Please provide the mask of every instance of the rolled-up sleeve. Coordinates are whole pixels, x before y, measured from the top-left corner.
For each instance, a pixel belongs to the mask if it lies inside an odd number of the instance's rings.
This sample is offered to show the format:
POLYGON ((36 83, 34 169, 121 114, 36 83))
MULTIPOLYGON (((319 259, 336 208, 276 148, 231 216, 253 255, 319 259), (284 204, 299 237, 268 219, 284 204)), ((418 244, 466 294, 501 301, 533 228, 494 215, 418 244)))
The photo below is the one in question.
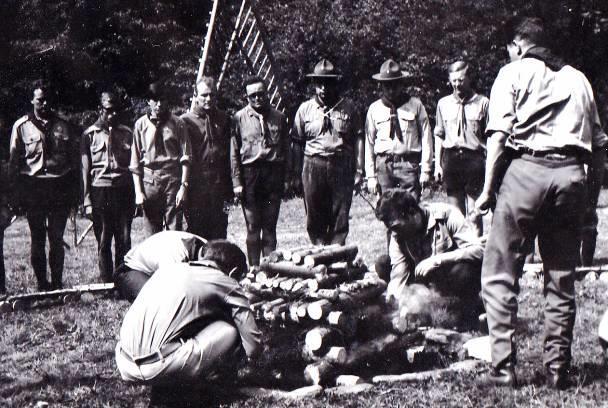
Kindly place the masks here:
POLYGON ((250 359, 255 358, 261 351, 261 332, 257 326, 250 308, 249 302, 242 289, 238 285, 226 296, 225 301, 232 311, 232 317, 241 338, 242 345, 245 352, 250 359))
POLYGON ((180 119, 176 119, 178 132, 179 141, 181 149, 181 155, 179 161, 182 164, 188 164, 191 162, 192 150, 189 132, 187 127, 184 121, 180 119))
POLYGON ((510 66, 506 66, 501 69, 492 87, 488 111, 489 111, 489 117, 488 124, 485 132, 489 135, 495 132, 502 132, 507 134, 511 134, 516 118, 515 107, 516 109, 516 99, 515 88, 513 82, 513 73, 509 71, 510 66))
POLYGON ((418 114, 417 114, 419 130, 421 137, 421 147, 422 151, 421 168, 423 172, 430 172, 432 167, 433 155, 433 141, 429 119, 426 110, 422 104, 420 104, 418 114))
POLYGON ((375 146, 375 142, 377 131, 373 118, 373 109, 371 105, 367 112, 365 124, 365 173, 367 178, 375 177, 376 170, 375 165, 375 154, 374 150, 375 146))
POLYGON ((440 101, 437 106, 436 115, 436 122, 434 130, 434 136, 444 140, 445 137, 445 130, 443 122, 443 120, 441 112, 441 101, 440 101))
POLYGON ((142 153, 143 134, 143 130, 139 121, 134 125, 133 138, 133 142, 131 152, 131 158, 129 168, 130 171, 135 174, 141 175, 143 174, 142 153))

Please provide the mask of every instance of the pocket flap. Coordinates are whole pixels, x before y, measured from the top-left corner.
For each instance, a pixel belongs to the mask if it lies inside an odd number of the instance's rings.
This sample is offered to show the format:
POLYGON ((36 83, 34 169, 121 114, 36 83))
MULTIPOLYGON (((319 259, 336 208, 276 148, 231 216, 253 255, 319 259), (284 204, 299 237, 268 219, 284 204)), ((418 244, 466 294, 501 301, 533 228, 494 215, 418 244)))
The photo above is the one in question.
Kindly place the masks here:
POLYGON ((37 133, 36 134, 32 134, 24 135, 23 137, 23 141, 25 144, 29 144, 34 143, 41 141, 41 135, 37 133))
POLYGON ((398 114, 400 120, 409 121, 415 120, 416 115, 414 113, 407 111, 399 111, 398 114))

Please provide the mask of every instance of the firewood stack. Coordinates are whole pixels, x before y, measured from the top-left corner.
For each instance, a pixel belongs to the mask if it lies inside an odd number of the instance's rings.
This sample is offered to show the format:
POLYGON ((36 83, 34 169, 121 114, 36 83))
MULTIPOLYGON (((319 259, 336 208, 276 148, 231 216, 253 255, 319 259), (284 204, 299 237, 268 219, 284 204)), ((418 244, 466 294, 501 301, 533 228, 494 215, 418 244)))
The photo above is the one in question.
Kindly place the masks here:
MULTIPOLYGON (((305 381, 310 384, 330 384, 341 374, 349 374, 370 361, 411 344, 419 336, 418 332, 405 334, 394 332, 390 314, 385 311, 383 295, 387 283, 380 279, 375 272, 369 272, 362 259, 357 257, 358 249, 356 245, 332 246, 309 246, 288 250, 277 250, 262 260, 259 270, 250 274, 241 283, 249 293, 251 306, 258 322, 268 339, 269 353, 275 353, 274 361, 284 369, 303 370, 305 381)), ((285 373, 283 375, 293 377, 293 373, 285 373)))

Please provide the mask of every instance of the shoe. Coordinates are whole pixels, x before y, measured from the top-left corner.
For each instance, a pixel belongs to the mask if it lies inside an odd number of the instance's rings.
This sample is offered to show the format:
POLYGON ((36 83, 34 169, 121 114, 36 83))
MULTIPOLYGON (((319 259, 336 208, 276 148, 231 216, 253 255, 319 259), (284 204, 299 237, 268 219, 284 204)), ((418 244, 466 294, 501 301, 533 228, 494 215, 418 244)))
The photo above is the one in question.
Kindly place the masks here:
POLYGON ((545 374, 546 384, 549 389, 564 390, 570 386, 569 375, 569 370, 566 368, 558 368, 546 367, 546 372, 545 374))
POLYGON ((512 366, 506 366, 502 368, 491 368, 490 372, 486 375, 482 382, 489 385, 501 386, 510 387, 517 387, 518 384, 515 372, 512 366))

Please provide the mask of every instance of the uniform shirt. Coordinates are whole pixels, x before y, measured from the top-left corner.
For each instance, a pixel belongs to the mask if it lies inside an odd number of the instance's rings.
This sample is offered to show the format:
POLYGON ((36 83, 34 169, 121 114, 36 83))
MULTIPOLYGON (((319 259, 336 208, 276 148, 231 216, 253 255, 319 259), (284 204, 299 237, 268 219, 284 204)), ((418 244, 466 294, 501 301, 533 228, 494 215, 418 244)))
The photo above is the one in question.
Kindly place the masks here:
POLYGON ((591 86, 584 74, 570 66, 566 65, 558 71, 553 71, 542 60, 535 58, 529 58, 524 55, 522 59, 510 63, 501 69, 493 85, 490 98, 488 132, 503 132, 509 135, 507 146, 514 148, 523 147, 537 151, 560 149, 566 147, 577 147, 591 152, 593 147, 599 147, 605 145, 608 139, 601 126, 591 86))
POLYGON ((177 263, 193 260, 197 258, 196 250, 206 244, 206 240, 196 235, 187 232, 167 230, 154 234, 130 250, 124 257, 124 264, 131 269, 139 271, 149 275, 154 274, 160 267, 177 263))
POLYGON ((391 272, 391 280, 386 294, 399 293, 398 289, 408 282, 410 276, 413 276, 416 265, 425 259, 440 254, 450 252, 452 256, 451 259, 456 262, 465 261, 481 261, 483 256, 485 238, 479 238, 471 225, 457 208, 445 203, 431 203, 422 206, 424 214, 428 220, 425 234, 409 244, 404 238, 393 232, 390 237, 389 248, 389 255, 393 271, 397 265, 405 264, 405 271, 402 276, 398 276, 391 272))
POLYGON ((18 174, 43 178, 50 178, 64 176, 69 172, 79 168, 78 161, 79 141, 76 135, 72 132, 69 124, 56 116, 52 116, 47 122, 38 121, 32 113, 17 120, 13 127, 11 136, 9 166, 9 174, 12 179, 18 174))
POLYGON ((336 105, 326 114, 332 126, 324 126, 324 109, 314 97, 300 105, 295 116, 294 125, 293 139, 301 143, 305 143, 304 155, 309 156, 330 156, 338 154, 352 154, 359 131, 359 121, 353 107, 349 102, 342 100, 336 105))
POLYGON ((468 99, 462 100, 453 94, 444 97, 440 99, 437 106, 436 120, 436 124, 433 135, 443 140, 441 145, 446 149, 455 148, 464 148, 476 151, 485 151, 485 130, 488 118, 488 109, 489 99, 485 96, 474 93, 468 99))
POLYGON ((207 324, 213 321, 222 320, 233 323, 239 332, 244 350, 250 358, 259 353, 261 333, 256 324, 250 308, 250 304, 238 282, 222 273, 213 262, 203 261, 199 263, 179 264, 162 267, 147 282, 127 312, 120 330, 120 346, 130 355, 136 358, 157 352, 163 345, 181 338, 186 339, 193 337, 207 324))
POLYGON ((84 131, 81 141, 81 158, 84 205, 91 205, 90 192, 91 186, 100 187, 126 186, 133 182, 128 168, 130 161, 132 140, 132 132, 127 126, 119 125, 114 127, 106 125, 98 121, 84 131))
POLYGON ((194 189, 198 187, 205 188, 216 185, 226 186, 228 192, 232 191, 230 185, 231 180, 230 165, 230 117, 224 112, 213 108, 208 114, 193 112, 184 113, 181 117, 187 127, 191 145, 191 177, 192 182, 190 188, 194 189))
POLYGON ((165 170, 168 172, 176 172, 181 164, 190 162, 191 150, 190 140, 185 123, 179 118, 172 114, 164 121, 154 121, 146 114, 138 119, 135 124, 133 134, 133 142, 130 166, 129 167, 132 172, 136 174, 143 174, 143 167, 153 170, 165 170), (164 151, 157 151, 155 144, 155 135, 158 131, 159 137, 163 137, 164 151))
POLYGON ((422 103, 417 97, 410 97, 408 101, 396 109, 397 115, 401 130, 403 142, 399 141, 397 137, 391 138, 390 130, 391 124, 390 108, 380 99, 371 104, 367 111, 365 130, 366 130, 365 167, 367 177, 374 177, 376 173, 375 156, 381 154, 392 154, 401 155, 411 153, 421 153, 421 166, 423 172, 430 172, 432 163, 433 143, 428 116, 422 103))
POLYGON ((241 186, 241 165, 246 165, 261 161, 274 162, 286 162, 289 154, 289 141, 287 133, 286 118, 284 114, 270 106, 268 113, 263 118, 264 124, 262 124, 260 115, 248 105, 233 115, 232 121, 233 139, 232 137, 231 160, 233 186, 241 186))

